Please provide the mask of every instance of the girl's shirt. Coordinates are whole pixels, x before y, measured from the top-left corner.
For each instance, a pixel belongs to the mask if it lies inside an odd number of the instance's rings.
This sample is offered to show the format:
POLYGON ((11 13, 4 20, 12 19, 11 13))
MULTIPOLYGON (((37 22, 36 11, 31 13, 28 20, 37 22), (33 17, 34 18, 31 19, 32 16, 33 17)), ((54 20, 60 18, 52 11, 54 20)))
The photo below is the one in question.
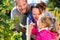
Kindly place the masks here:
POLYGON ((39 30, 35 27, 37 26, 33 26, 33 28, 31 30, 31 34, 36 35, 37 35, 38 31, 39 30))
POLYGON ((52 32, 49 30, 47 29, 49 28, 43 28, 40 30, 38 30, 38 32, 36 36, 36 39, 34 40, 56 40, 57 33, 52 32))
POLYGON ((45 28, 39 29, 34 26, 31 31, 31 34, 35 35, 39 34, 37 33, 43 30, 48 30, 48 28, 45 28))
POLYGON ((36 36, 35 40, 56 40, 57 33, 53 32, 52 32, 47 28, 38 29, 38 31, 34 26, 31 31, 31 32, 33 35, 37 35, 36 36))

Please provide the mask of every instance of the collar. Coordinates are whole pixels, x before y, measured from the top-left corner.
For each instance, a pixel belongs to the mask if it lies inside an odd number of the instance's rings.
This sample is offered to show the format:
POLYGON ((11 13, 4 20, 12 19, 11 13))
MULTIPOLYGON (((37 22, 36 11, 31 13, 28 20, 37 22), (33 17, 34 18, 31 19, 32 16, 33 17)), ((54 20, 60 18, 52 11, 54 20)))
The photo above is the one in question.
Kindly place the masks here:
POLYGON ((48 27, 45 28, 39 29, 38 28, 38 32, 42 31, 43 30, 48 30, 48 27))

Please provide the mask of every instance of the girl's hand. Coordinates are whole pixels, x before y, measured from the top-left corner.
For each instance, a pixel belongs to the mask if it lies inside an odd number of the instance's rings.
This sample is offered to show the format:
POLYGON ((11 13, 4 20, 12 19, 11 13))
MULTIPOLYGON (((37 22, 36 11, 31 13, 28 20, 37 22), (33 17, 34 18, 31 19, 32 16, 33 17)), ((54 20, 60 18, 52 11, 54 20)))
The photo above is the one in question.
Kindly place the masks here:
POLYGON ((28 30, 28 33, 31 34, 31 29, 32 31, 33 26, 35 26, 35 23, 31 22, 28 28, 29 32, 28 30))

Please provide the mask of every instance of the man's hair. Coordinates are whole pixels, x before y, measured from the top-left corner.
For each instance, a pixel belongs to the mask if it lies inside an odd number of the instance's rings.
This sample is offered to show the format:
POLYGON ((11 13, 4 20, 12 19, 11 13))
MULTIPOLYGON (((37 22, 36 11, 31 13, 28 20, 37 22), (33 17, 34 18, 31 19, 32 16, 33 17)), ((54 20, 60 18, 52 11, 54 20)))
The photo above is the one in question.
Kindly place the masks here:
MULTIPOLYGON (((14 2, 20 1, 18 0, 14 0, 14 2)), ((26 1, 27 3, 27 0, 26 1)))

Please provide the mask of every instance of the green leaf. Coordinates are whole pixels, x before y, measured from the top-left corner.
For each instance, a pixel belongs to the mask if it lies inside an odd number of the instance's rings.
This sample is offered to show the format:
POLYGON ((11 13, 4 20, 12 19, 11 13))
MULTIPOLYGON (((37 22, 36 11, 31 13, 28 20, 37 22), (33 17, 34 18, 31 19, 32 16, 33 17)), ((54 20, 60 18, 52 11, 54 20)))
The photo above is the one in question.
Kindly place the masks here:
POLYGON ((10 27, 9 24, 2 21, 0 21, 0 25, 2 25, 6 28, 9 28, 10 27))

